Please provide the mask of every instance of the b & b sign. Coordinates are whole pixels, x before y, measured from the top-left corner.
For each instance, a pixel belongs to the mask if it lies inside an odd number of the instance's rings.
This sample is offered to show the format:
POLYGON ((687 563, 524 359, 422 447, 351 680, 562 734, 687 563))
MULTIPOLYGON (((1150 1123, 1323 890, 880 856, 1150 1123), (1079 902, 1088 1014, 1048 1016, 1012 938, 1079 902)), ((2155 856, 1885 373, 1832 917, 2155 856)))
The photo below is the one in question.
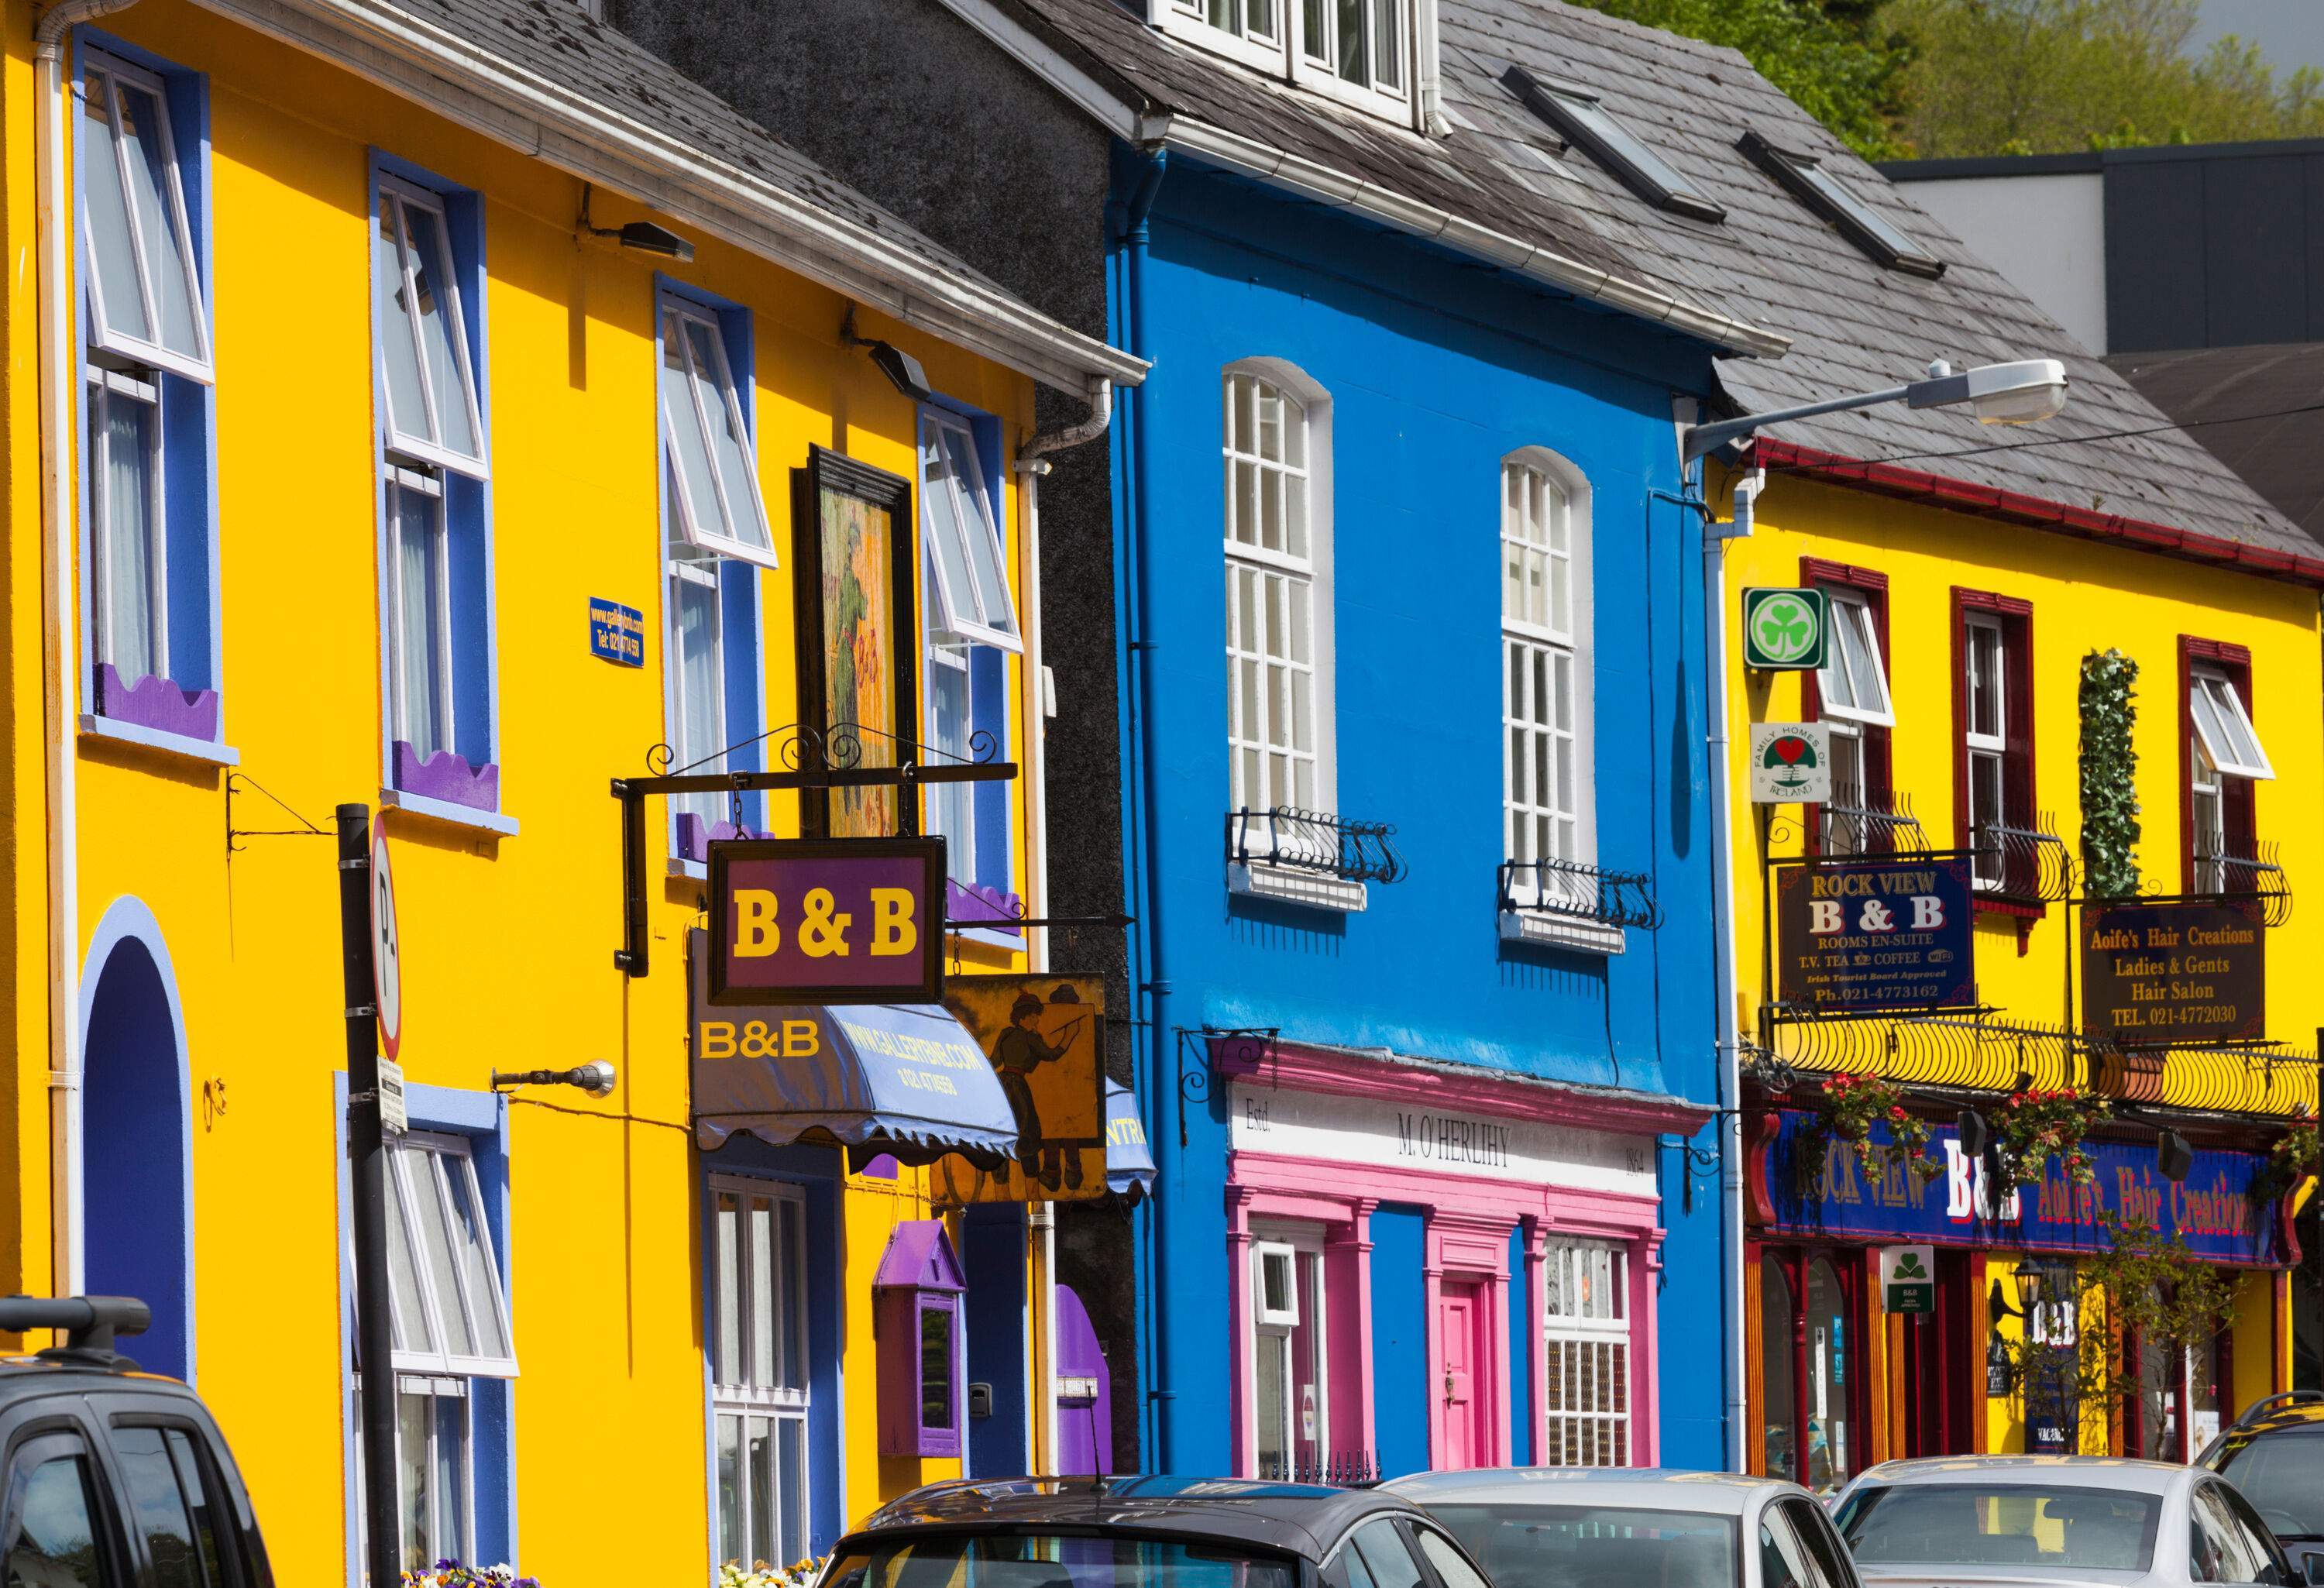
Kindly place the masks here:
POLYGON ((818 840, 752 840, 714 844, 709 848, 710 917, 709 1002, 717 1005, 932 1003, 941 997, 945 854, 942 837, 818 840))
POLYGON ((1933 1313, 1936 1308, 1933 1246, 1917 1244, 1880 1248, 1879 1258, 1884 1309, 1890 1314, 1933 1313))

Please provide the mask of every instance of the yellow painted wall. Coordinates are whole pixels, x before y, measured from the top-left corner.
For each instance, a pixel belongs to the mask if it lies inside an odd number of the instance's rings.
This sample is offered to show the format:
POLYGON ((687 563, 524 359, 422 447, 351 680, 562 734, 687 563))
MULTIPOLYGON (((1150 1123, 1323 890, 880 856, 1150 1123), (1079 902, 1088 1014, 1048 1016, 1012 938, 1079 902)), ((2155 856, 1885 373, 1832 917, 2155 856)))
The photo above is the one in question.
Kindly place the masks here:
MULTIPOLYGON (((2324 715, 2317 592, 2295 586, 1931 508, 1776 473, 1759 501, 1754 536, 1729 546, 1729 608, 1746 586, 1798 584, 1803 556, 1873 568, 1889 576, 1889 675, 1898 725, 1892 736, 1894 780, 1937 847, 1954 845, 1952 587, 2025 598, 2033 606, 2036 808, 2056 816, 2059 835, 2079 859, 2080 661, 2089 651, 2118 648, 2139 661, 2135 734, 2144 833, 2138 854, 2144 876, 2180 892, 2179 634, 2240 642, 2253 651, 2255 724, 2279 775, 2257 788, 2257 832, 2278 845, 2293 890, 2324 872, 2324 715)), ((2053 904, 2020 948, 2015 920, 1981 914, 1976 949, 1979 995, 2006 1019, 2064 1024, 2065 910, 2053 904)), ((1782 829, 1763 851, 1754 808, 1738 797, 1735 814, 1740 1008, 1747 1033, 1757 1031, 1762 983, 1761 859, 1802 853, 1798 806, 1773 807, 1782 829)), ((2324 1015, 2324 992, 2309 970, 2324 948, 2324 919, 2298 910, 2269 937, 2269 1035, 2308 1046, 2324 1015)), ((1745 671, 1737 638, 1729 704, 1735 789, 1747 791, 1748 728, 1754 722, 1799 720, 1802 674, 1745 671)))
MULTIPOLYGON (((605 789, 664 737, 653 264, 576 233, 578 182, 182 0, 145 0, 105 28, 209 78, 224 721, 244 773, 290 808, 327 826, 337 802, 378 803, 382 777, 366 176, 374 146, 484 193, 503 808, 522 825, 513 837, 390 812, 404 952, 405 1067, 412 1083, 481 1091, 492 1069, 613 1060, 622 1083, 604 1103, 565 1089, 521 1094, 512 1107, 510 1270, 520 1378, 515 1410, 521 1565, 553 1585, 604 1581, 612 1547, 633 1581, 701 1581, 708 1551, 696 1159, 687 1128, 682 933, 698 921, 699 883, 654 879, 650 976, 631 983, 612 964, 620 929, 617 807, 605 789), (612 597, 648 614, 648 667, 618 669, 586 651, 587 597, 612 597), (608 1533, 608 1474, 619 1470, 619 1525, 608 1533)), ((83 739, 78 808, 83 942, 117 898, 141 899, 166 934, 190 1047, 198 1378, 253 1484, 281 1581, 319 1583, 342 1575, 339 1266, 332 1076, 343 1066, 334 851, 321 839, 265 836, 226 853, 223 772, 168 755, 83 739)), ((0 410, 8 451, 5 738, 11 763, 0 789, 0 867, 14 907, 0 914, 10 988, 0 1157, 18 1212, 0 1235, 0 1288, 48 1283, 43 967, 40 808, 39 541, 32 404, 30 6, 7 0, 0 200, 8 239, 0 410)), ((833 292, 699 236, 697 260, 671 273, 753 310, 759 466, 784 571, 762 577, 767 722, 794 720, 790 473, 816 442, 907 476, 915 474, 915 410, 836 336, 845 303, 833 292)), ((850 1183, 844 1203, 850 1515, 959 1463, 880 1461, 873 1448, 869 1278, 895 1220, 927 1214, 920 1176, 850 1183)), ((1011 453, 1032 419, 1027 379, 870 313, 860 327, 915 354, 940 392, 1001 416, 1011 453)), ((234 802, 240 826, 296 825, 245 788, 234 802)), ((592 219, 613 226, 647 212, 600 191, 592 219)), ((1013 476, 1003 484, 1012 564, 1020 503, 1013 476)), ((1022 744, 1018 663, 1010 662, 1011 744, 1022 744)), ((770 796, 772 826, 797 831, 793 800, 770 796)), ((1009 968, 1011 959, 970 950, 963 969, 1009 968)))

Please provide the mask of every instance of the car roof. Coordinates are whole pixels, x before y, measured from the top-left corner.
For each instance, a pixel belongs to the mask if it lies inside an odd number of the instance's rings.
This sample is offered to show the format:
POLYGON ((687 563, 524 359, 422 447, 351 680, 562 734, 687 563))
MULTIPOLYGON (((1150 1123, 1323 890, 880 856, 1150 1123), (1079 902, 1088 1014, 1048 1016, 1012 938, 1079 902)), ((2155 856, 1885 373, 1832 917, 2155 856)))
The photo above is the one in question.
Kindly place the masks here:
POLYGON ((1857 1482, 1861 1484, 1910 1485, 1969 1482, 1990 1483, 2022 1482, 2029 1486, 2101 1488, 2163 1495, 2190 1478, 2193 1469, 2181 1464, 2131 1458, 2073 1455, 1995 1455, 1914 1458, 1882 1463, 1866 1471, 1857 1482))
POLYGON ((1422 1515, 1410 1501, 1379 1490, 1353 1490, 1288 1482, 1162 1475, 1058 1479, 957 1480, 922 1487, 879 1509, 841 1543, 841 1548, 871 1543, 880 1535, 926 1528, 955 1531, 1019 1531, 1062 1528, 1172 1533, 1296 1553, 1318 1561, 1347 1529, 1370 1515, 1422 1515))
POLYGON ((105 1392, 150 1393, 197 1400, 192 1391, 180 1380, 128 1367, 27 1354, 0 1358, 0 1405, 28 1398, 62 1393, 105 1392))
POLYGON ((1530 1467, 1420 1473, 1391 1481, 1384 1488, 1426 1507, 1443 1504, 1574 1504, 1658 1509, 1739 1517, 1760 1497, 1785 1491, 1805 1493, 1797 1484, 1777 1478, 1667 1469, 1530 1467))

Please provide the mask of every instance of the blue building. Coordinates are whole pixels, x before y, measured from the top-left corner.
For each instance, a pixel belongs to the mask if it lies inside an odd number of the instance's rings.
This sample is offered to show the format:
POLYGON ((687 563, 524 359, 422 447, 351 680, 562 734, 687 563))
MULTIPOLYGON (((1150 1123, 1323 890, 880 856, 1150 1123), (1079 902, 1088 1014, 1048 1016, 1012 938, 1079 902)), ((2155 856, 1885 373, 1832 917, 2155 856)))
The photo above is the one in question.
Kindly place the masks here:
MULTIPOLYGON (((1725 1453, 1720 1197, 1715 1145, 1714 846, 1704 679, 1703 516, 1681 470, 1676 429, 1714 397, 1720 359, 1779 355, 1785 344, 1696 290, 1672 227, 1717 246, 1718 206, 1626 131, 1620 83, 1521 64, 1533 4, 1456 0, 835 0, 809 17, 764 0, 627 1, 613 18, 1046 309, 1154 363, 1139 392, 1091 394, 1108 442, 1045 459, 1041 567, 1060 710, 1047 724, 1053 910, 1130 918, 1118 975, 1119 1069, 1137 1085, 1160 1177, 1134 1220, 1134 1316, 1091 1306, 1113 1368, 1117 1462, 1161 1471, 1329 1476, 1510 1463, 1721 1465, 1725 1453)), ((1065 1242, 1098 1296, 1133 1283, 1118 1223, 1065 1242)))

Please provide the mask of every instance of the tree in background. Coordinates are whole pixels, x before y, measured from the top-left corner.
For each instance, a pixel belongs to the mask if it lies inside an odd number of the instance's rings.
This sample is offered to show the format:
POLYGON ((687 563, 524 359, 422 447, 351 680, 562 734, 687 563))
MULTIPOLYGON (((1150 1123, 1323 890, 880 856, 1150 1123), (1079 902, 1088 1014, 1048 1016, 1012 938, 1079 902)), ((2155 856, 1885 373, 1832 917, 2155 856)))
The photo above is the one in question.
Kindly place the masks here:
POLYGON ((2324 130, 2324 79, 2310 67, 2280 80, 2255 47, 2230 35, 2199 57, 2187 52, 2198 20, 2199 0, 1888 0, 1877 22, 1912 40, 1915 55, 1902 82, 1904 109, 1893 126, 1898 139, 1921 158, 2057 152, 2168 143, 2258 140, 2311 135, 2324 130))
POLYGON ((1739 51, 1761 74, 1868 159, 1898 158, 1908 152, 1895 139, 1892 125, 1904 108, 1897 84, 1910 54, 1904 41, 1875 23, 1881 0, 1578 0, 1584 5, 1637 23, 1739 51))
POLYGON ((2310 67, 2279 78, 2255 46, 2228 35, 2197 57, 2187 49, 2198 21, 2199 0, 1577 0, 1603 12, 1741 51, 1761 73, 1868 160, 2057 152, 2168 143, 2262 140, 2324 134, 2324 74, 2310 67))

